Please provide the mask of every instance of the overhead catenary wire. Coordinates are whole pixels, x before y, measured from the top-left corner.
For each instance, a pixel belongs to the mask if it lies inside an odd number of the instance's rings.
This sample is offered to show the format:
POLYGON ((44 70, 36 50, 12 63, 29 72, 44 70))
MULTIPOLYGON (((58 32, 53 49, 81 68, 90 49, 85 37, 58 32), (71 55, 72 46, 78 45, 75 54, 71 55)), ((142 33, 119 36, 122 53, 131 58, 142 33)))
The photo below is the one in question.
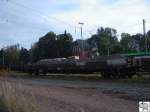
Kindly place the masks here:
MULTIPOLYGON (((64 24, 60 27, 65 26, 69 26, 69 30, 70 28, 74 30, 71 31, 74 31, 75 36, 77 33, 77 28, 81 28, 79 26, 70 24, 68 22, 64 21, 52 16, 48 16, 44 14, 42 14, 44 13, 34 8, 28 6, 24 4, 17 2, 14 0, 2 0, 0 1, 5 1, 14 5, 16 5, 20 7, 23 7, 25 9, 30 10, 30 12, 31 12, 36 16, 43 18, 43 20, 47 21, 49 24, 50 20, 52 20, 58 22, 61 24, 64 24)), ((139 23, 132 25, 127 25, 127 26, 135 28, 135 27, 139 26, 139 23)), ((92 31, 93 33, 93 30, 86 30, 86 32, 90 32, 90 35, 92 31)), ((149 22, 149 20, 146 20, 146 22, 149 22)))
MULTIPOLYGON (((39 24, 35 23, 37 24, 33 23, 32 24, 31 26, 29 21, 28 23, 26 20, 26 23, 22 21, 19 21, 15 19, 9 19, 6 17, 2 17, 4 18, 0 18, 1 22, 0 23, 3 24, 11 25, 11 27, 19 26, 21 27, 28 28, 30 25, 30 30, 32 27, 35 31, 35 29, 38 30, 43 30, 44 31, 49 29, 50 28, 54 28, 54 26, 46 27, 41 27, 39 24), (15 25, 16 26, 14 26, 14 25, 15 25)), ((11 13, 8 13, 10 14, 8 15, 13 17, 15 15, 11 13)))
POLYGON ((38 16, 42 17, 43 18, 47 21, 51 20, 50 19, 58 22, 64 24, 68 26, 79 28, 78 26, 70 24, 67 22, 59 19, 53 16, 47 16, 43 14, 44 13, 38 10, 25 5, 11 0, 8 0, 8 2, 13 3, 11 4, 18 5, 20 7, 22 7, 28 10, 30 9, 30 13, 31 12, 38 14, 38 16), (41 15, 42 15, 43 16, 41 16, 41 15))
MULTIPOLYGON (((13 5, 17 5, 17 6, 22 8, 22 7, 27 10, 31 10, 29 11, 36 16, 40 17, 41 18, 49 24, 50 24, 50 20, 52 20, 56 22, 59 22, 60 25, 57 25, 58 29, 60 27, 64 27, 64 30, 66 30, 75 35, 78 34, 76 32, 77 30, 75 29, 79 28, 81 28, 76 25, 73 25, 65 21, 64 21, 52 16, 47 16, 43 14, 44 13, 38 10, 25 5, 14 1, 15 0, 0 0, 3 1, 7 1, 7 3, 9 3, 13 5), (73 29, 76 31, 72 32, 73 30, 68 31, 70 30, 68 29, 73 29)), ((22 15, 21 13, 19 16, 22 15)), ((53 28, 55 29, 54 26, 53 28)), ((52 28, 51 26, 50 28, 52 28)))

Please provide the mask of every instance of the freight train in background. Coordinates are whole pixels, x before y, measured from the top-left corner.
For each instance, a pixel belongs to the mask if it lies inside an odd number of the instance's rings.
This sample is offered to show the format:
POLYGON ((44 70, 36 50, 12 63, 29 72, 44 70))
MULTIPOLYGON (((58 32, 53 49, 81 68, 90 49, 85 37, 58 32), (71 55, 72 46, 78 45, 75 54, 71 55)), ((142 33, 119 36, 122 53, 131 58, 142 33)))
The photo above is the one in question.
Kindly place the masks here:
POLYGON ((17 66, 13 66, 12 69, 20 71, 27 72, 31 74, 38 75, 44 75, 48 73, 82 73, 86 74, 93 73, 99 73, 105 78, 125 78, 129 77, 130 78, 134 75, 140 72, 150 72, 150 55, 149 51, 148 53, 141 52, 143 53, 135 53, 125 54, 106 56, 98 56, 93 58, 81 59, 80 60, 78 56, 74 56, 66 58, 45 59, 43 59, 38 61, 38 62, 30 64, 17 66))

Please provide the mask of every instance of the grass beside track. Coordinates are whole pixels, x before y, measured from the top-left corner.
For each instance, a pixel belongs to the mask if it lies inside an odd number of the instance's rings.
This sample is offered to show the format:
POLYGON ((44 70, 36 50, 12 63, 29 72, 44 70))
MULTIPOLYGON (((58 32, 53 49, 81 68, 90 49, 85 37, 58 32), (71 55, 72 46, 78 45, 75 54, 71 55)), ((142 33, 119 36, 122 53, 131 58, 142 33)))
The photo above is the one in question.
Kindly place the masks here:
POLYGON ((21 85, 14 84, 16 83, 11 83, 7 81, 0 81, 0 112, 37 112, 35 104, 32 102, 30 101, 33 100, 29 98, 29 95, 27 95, 25 90, 23 90, 24 87, 20 84, 21 85))
POLYGON ((0 71, 0 76, 6 76, 20 78, 26 78, 41 79, 52 79, 56 80, 54 79, 59 80, 74 80, 89 81, 106 81, 116 83, 121 83, 136 84, 134 85, 138 84, 142 84, 150 86, 150 74, 144 75, 142 75, 139 77, 136 76, 132 78, 120 79, 106 79, 102 78, 100 74, 99 73, 91 74, 58 74, 54 73, 45 75, 41 75, 35 76, 37 75, 31 75, 27 73, 17 72, 13 71, 9 71, 3 70, 4 71, 0 71))
POLYGON ((20 78, 26 78, 41 79, 48 79, 53 80, 51 79, 58 80, 73 80, 88 81, 104 81, 116 83, 120 83, 135 84, 135 85, 137 84, 141 84, 150 86, 150 75, 146 75, 146 76, 144 75, 140 77, 134 76, 136 77, 131 78, 121 79, 106 79, 102 78, 100 74, 56 74, 40 75, 36 76, 34 75, 30 75, 26 73, 14 72, 16 73, 14 73, 11 75, 9 76, 20 78))
POLYGON ((16 81, 23 81, 28 82, 29 80, 29 83, 33 81, 33 84, 35 81, 37 85, 38 83, 43 84, 49 84, 49 83, 53 85, 54 83, 54 86, 57 81, 61 84, 57 84, 62 86, 63 87, 68 88, 78 89, 78 87, 84 89, 98 89, 105 93, 105 94, 112 95, 114 94, 119 96, 120 97, 119 95, 123 93, 127 94, 127 96, 125 96, 125 99, 139 100, 143 101, 142 100, 146 98, 149 99, 150 89, 149 91, 150 85, 150 79, 149 75, 144 75, 144 74, 140 77, 134 76, 133 78, 123 79, 104 79, 99 75, 101 74, 51 74, 35 76, 36 75, 30 75, 26 73, 13 72, 9 72, 9 73, 6 78, 10 79, 14 79, 16 81), (66 86, 66 84, 71 84, 71 86, 69 85, 66 86), (64 85, 62 84, 65 83, 64 85), (72 85, 73 83, 73 87, 72 85), (25 80, 26 79, 28 80, 25 80))
POLYGON ((101 79, 101 75, 99 74, 60 74, 54 73, 45 75, 39 74, 41 75, 31 75, 27 73, 17 72, 10 72, 9 75, 6 75, 12 77, 29 78, 40 79, 38 78, 43 79, 53 79, 68 80, 82 80, 86 81, 87 80, 92 80, 90 81, 94 80, 92 81, 100 80, 101 79))

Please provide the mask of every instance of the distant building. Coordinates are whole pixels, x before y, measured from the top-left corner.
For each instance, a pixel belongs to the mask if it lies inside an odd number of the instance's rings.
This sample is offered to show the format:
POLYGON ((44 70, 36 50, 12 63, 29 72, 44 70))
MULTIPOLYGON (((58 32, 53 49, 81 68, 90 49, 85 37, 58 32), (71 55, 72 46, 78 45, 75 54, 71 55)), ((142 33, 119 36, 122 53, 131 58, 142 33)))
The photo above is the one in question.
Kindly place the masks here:
POLYGON ((79 59, 93 58, 97 56, 99 56, 98 48, 96 47, 90 48, 92 49, 87 49, 87 48, 82 51, 80 43, 76 42, 75 42, 72 48, 73 57, 74 56, 78 56, 81 58, 79 59))
POLYGON ((75 42, 73 45, 72 50, 73 55, 76 56, 80 56, 81 52, 81 49, 79 45, 75 42))

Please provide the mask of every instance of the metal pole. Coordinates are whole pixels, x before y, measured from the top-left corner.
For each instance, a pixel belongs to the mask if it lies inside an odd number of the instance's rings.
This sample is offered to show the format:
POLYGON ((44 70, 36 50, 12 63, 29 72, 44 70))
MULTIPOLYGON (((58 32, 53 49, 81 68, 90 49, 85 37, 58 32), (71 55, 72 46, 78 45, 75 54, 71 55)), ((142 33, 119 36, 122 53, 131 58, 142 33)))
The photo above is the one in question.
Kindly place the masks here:
POLYGON ((147 50, 148 52, 147 47, 147 41, 146 32, 146 28, 145 24, 146 22, 144 18, 143 21, 143 31, 145 42, 145 51, 147 55, 147 50))
POLYGON ((108 47, 107 55, 110 56, 110 48, 108 47))
POLYGON ((3 49, 2 60, 3 68, 5 65, 5 59, 4 55, 4 51, 3 49))
POLYGON ((81 49, 82 55, 84 51, 84 47, 83 36, 83 31, 82 26, 85 24, 81 22, 78 23, 81 25, 81 38, 82 42, 81 49))

